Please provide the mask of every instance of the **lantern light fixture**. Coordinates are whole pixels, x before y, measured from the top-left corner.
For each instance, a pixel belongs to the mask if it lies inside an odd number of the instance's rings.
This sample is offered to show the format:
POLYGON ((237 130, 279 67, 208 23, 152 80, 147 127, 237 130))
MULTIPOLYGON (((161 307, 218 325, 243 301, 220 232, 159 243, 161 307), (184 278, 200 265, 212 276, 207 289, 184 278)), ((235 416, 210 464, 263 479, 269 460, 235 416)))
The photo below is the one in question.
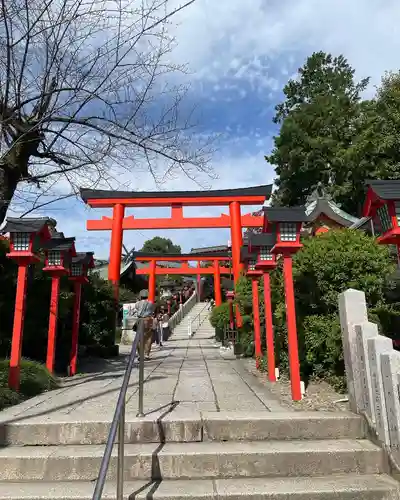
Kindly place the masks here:
POLYGON ((6 256, 16 260, 31 262, 39 260, 39 256, 37 255, 51 237, 49 226, 55 224, 55 221, 46 217, 41 218, 8 218, 5 226, 1 232, 5 234, 9 233, 10 237, 10 251, 6 256))
POLYGON ((295 253, 303 246, 300 242, 300 234, 303 223, 308 221, 308 217, 304 206, 296 207, 263 207, 265 220, 264 221, 264 231, 267 233, 275 233, 276 237, 276 241, 271 250, 272 254, 291 253, 295 253))
POLYGON ((57 233, 59 232, 53 234, 51 239, 47 242, 45 247, 46 257, 46 262, 43 270, 46 271, 55 272, 59 274, 69 274, 72 257, 76 256, 75 243, 75 238, 73 237, 65 238, 63 233, 57 233))
POLYGON ((249 251, 256 253, 257 257, 256 268, 264 270, 273 269, 276 267, 277 261, 277 256, 272 252, 272 248, 273 248, 276 242, 276 234, 271 232, 269 233, 264 233, 252 234, 249 236, 248 243, 249 251))
POLYGON ((89 270, 95 268, 93 256, 95 254, 92 252, 78 252, 72 259, 70 269, 70 273, 69 280, 74 281, 85 283, 89 280, 87 278, 89 270))

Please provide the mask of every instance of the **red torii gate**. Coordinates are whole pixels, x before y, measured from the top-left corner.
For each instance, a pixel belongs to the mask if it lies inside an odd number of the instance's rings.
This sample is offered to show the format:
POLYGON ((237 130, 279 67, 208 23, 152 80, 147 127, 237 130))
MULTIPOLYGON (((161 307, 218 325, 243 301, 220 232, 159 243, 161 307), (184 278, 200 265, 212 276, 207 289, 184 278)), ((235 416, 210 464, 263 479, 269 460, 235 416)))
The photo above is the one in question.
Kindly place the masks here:
POLYGON ((159 254, 140 252, 135 252, 134 257, 135 261, 142 262, 149 262, 149 267, 135 270, 137 275, 149 275, 149 300, 155 302, 156 287, 155 280, 157 275, 195 275, 199 276, 212 274, 214 277, 214 292, 216 305, 221 305, 222 301, 220 278, 221 274, 231 274, 232 271, 230 267, 221 267, 220 262, 232 261, 228 252, 206 252, 203 254, 199 253, 179 254, 159 254), (157 267, 157 262, 182 262, 182 266, 173 268, 163 267, 157 267), (200 263, 204 261, 212 262, 211 267, 200 267, 200 263), (189 267, 188 262, 197 260, 197 267, 189 267))
POLYGON ((99 220, 88 220, 87 225, 87 230, 111 230, 111 239, 109 273, 108 278, 114 286, 117 299, 122 249, 123 231, 131 229, 159 229, 230 228, 231 232, 232 258, 232 267, 235 283, 239 277, 242 267, 240 260, 240 251, 242 244, 242 227, 263 227, 263 216, 241 215, 241 205, 262 205, 270 196, 272 189, 272 185, 261 185, 261 186, 233 189, 201 191, 131 192, 81 189, 81 196, 84 202, 94 208, 113 208, 113 218, 103 217, 99 220), (125 207, 171 207, 171 218, 151 218, 139 219, 133 216, 125 216, 125 207), (186 206, 229 206, 229 215, 222 215, 218 217, 184 217, 182 209, 186 206))

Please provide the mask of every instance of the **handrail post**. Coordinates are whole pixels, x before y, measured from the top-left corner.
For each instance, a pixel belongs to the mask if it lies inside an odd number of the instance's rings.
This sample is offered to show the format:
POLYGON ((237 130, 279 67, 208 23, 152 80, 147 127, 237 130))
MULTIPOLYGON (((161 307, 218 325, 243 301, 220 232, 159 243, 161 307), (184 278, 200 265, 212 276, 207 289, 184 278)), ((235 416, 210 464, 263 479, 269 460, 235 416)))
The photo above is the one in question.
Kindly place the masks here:
POLYGON ((119 420, 118 437, 118 451, 117 474, 117 500, 123 500, 124 465, 124 452, 125 430, 125 406, 126 402, 124 400, 119 420))
POLYGON ((140 322, 140 329, 141 333, 139 341, 139 379, 138 402, 138 410, 137 417, 143 417, 144 415, 143 403, 144 395, 144 322, 142 319, 140 322))

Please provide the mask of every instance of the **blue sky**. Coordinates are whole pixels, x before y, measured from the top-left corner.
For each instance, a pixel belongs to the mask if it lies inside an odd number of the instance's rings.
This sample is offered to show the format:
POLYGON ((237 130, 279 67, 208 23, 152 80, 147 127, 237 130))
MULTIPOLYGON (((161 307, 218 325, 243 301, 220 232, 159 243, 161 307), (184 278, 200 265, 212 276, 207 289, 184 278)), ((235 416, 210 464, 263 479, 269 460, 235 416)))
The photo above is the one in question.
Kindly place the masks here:
MULTIPOLYGON (((400 38, 395 34, 400 16, 400 2, 393 0, 254 0, 247 3, 239 0, 197 0, 195 4, 184 11, 171 23, 170 30, 176 40, 176 46, 169 56, 172 62, 180 64, 187 63, 191 74, 173 77, 182 80, 174 83, 191 83, 187 106, 197 105, 200 133, 219 134, 218 149, 211 161, 217 178, 207 182, 212 189, 268 184, 273 181, 274 171, 262 158, 270 152, 276 127, 272 122, 274 107, 282 98, 281 88, 313 51, 324 50, 336 55, 343 53, 357 71, 357 78, 371 76, 371 84, 366 94, 372 95, 384 71, 400 69, 400 38)), ((40 215, 48 215, 57 219, 59 228, 68 236, 76 236, 78 250, 94 250, 98 258, 108 258, 110 233, 88 233, 85 228, 86 220, 108 215, 108 211, 90 210, 78 200, 68 199, 48 206, 40 211, 40 215)), ((145 240, 156 235, 167 236, 187 250, 193 247, 227 243, 229 236, 228 231, 205 230, 189 231, 167 231, 125 232, 124 241, 126 247, 139 249, 145 240)), ((135 173, 129 181, 132 189, 155 189, 152 179, 143 171, 135 173)), ((162 189, 198 189, 197 185, 186 178, 177 178, 164 185, 162 189)), ((142 217, 167 216, 167 209, 128 211, 142 217)), ((189 209, 184 213, 201 215, 219 213, 220 209, 189 209)))

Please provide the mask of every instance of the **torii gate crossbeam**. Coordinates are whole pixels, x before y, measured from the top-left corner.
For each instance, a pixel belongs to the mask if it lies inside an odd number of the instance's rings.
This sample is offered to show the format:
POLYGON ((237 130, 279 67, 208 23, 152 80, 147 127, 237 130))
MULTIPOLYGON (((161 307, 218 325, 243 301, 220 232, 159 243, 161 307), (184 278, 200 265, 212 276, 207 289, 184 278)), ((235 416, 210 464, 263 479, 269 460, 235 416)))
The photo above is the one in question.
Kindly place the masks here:
POLYGON ((138 229, 144 226, 148 229, 166 229, 166 223, 170 229, 230 227, 231 233, 232 257, 232 266, 235 283, 239 277, 242 267, 240 260, 240 251, 242 244, 242 228, 247 226, 254 227, 262 227, 263 223, 262 217, 241 214, 241 205, 262 205, 270 196, 272 189, 272 184, 252 187, 233 189, 202 191, 142 192, 138 191, 134 192, 110 191, 81 189, 81 196, 83 201, 93 208, 113 208, 113 219, 106 218, 96 221, 88 221, 87 226, 89 230, 111 230, 111 241, 109 271, 109 279, 114 285, 117 299, 121 263, 123 232, 126 229, 138 229), (167 207, 171 207, 171 219, 162 219, 136 219, 132 217, 125 217, 125 207, 167 207), (183 210, 184 206, 229 206, 229 216, 187 218, 183 217, 183 210))

